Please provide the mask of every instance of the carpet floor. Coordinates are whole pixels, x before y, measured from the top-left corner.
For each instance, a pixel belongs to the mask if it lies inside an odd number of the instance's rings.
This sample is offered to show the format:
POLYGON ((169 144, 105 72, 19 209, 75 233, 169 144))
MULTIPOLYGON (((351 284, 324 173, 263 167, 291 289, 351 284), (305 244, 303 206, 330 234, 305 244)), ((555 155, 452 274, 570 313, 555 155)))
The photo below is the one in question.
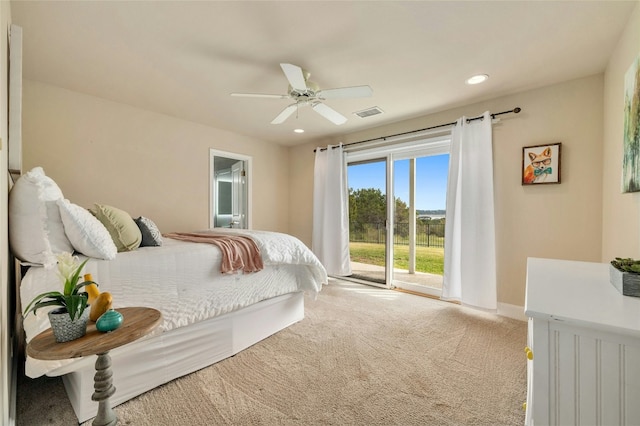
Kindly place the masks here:
MULTIPOLYGON (((336 280, 324 288, 316 300, 305 299, 305 319, 230 358, 161 386, 114 408, 122 425, 462 425, 524 425, 522 405, 526 397, 526 359, 523 349, 526 343, 526 323, 424 297, 336 280)), ((77 421, 59 378, 42 377, 37 379, 20 377, 17 396, 17 425, 74 425, 77 421)))

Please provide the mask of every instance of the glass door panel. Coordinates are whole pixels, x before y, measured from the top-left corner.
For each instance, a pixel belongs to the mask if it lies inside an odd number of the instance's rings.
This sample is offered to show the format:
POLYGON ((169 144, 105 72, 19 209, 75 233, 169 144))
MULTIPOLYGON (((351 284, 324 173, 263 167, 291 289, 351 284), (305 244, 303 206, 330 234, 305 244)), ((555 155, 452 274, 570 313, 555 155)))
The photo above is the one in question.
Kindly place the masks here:
POLYGON ((393 284, 400 288, 440 296, 444 266, 444 228, 446 201, 446 186, 448 171, 448 154, 406 158, 394 161, 394 230, 393 234, 394 240, 393 284))
POLYGON ((352 273, 351 278, 360 279, 379 284, 386 285, 386 267, 387 263, 386 234, 387 201, 386 190, 386 159, 378 159, 369 161, 349 164, 347 169, 349 189, 350 254, 352 273))

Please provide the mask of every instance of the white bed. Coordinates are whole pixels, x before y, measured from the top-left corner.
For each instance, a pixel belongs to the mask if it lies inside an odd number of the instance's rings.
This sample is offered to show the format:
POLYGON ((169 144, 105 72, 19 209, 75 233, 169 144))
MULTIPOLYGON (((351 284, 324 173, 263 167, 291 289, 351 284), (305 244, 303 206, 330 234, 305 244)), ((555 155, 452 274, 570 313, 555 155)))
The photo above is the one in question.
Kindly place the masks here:
MULTIPOLYGON (((154 307, 163 313, 163 321, 153 334, 144 339, 111 351, 116 392, 111 398, 112 405, 116 405, 157 386, 231 356, 272 334, 304 318, 303 291, 315 295, 327 281, 326 272, 315 256, 300 241, 289 235, 262 231, 224 230, 231 233, 252 237, 260 249, 264 264, 263 271, 244 274, 220 274, 221 251, 213 245, 184 242, 165 238, 162 247, 143 247, 131 252, 119 253, 114 260, 90 259, 83 270, 91 273, 102 291, 109 291, 113 297, 113 307, 144 306, 154 307)), ((80 423, 96 415, 98 404, 92 401, 95 356, 66 361, 41 361, 27 357, 25 371, 29 377, 62 375, 71 402, 80 423)), ((35 295, 60 285, 55 268, 31 267, 23 278, 20 289, 23 308, 35 295)), ((23 325, 27 341, 50 326, 44 309, 25 317, 23 325)))
MULTIPOLYGON (((227 233, 249 237, 257 245, 264 268, 257 272, 224 274, 220 273, 223 253, 216 245, 181 241, 161 237, 156 225, 148 218, 133 219, 127 212, 113 207, 96 204, 93 213, 64 199, 59 187, 39 166, 18 178, 9 195, 9 234, 12 251, 22 266, 29 264, 29 270, 17 281, 19 298, 15 306, 21 313, 37 294, 61 289, 62 284, 55 265, 57 253, 76 251, 80 259, 89 258, 82 273, 91 273, 100 289, 112 293, 114 309, 135 306, 146 306, 158 309, 164 315, 160 326, 145 338, 110 352, 116 392, 110 399, 113 407, 157 386, 226 358, 302 319, 304 315, 304 292, 315 295, 327 281, 326 271, 312 252, 296 238, 282 233, 259 231, 216 229, 215 233, 227 233)), ((92 400, 95 357, 58 361, 41 361, 26 356, 25 372, 29 377, 62 376, 70 400, 80 423, 96 416, 98 404, 92 400)), ((27 342, 50 326, 45 307, 32 314, 16 318, 17 334, 24 332, 27 342)), ((246 260, 254 263, 254 255, 246 260)))

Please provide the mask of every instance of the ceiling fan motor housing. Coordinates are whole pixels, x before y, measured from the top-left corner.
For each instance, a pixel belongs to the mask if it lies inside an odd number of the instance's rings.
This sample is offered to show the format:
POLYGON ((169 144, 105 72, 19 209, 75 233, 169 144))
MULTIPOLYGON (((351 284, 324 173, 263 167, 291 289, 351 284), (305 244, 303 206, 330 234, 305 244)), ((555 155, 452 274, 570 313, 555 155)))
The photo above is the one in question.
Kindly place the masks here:
POLYGON ((373 95, 370 86, 356 86, 321 90, 317 83, 309 80, 310 73, 298 66, 286 63, 281 63, 280 65, 289 83, 287 95, 256 94, 232 93, 232 96, 244 96, 266 98, 286 99, 288 98, 296 101, 288 106, 270 123, 275 124, 281 124, 301 106, 309 105, 319 114, 336 125, 341 125, 348 120, 337 111, 321 102, 329 98, 366 97, 373 95))
POLYGON ((293 99, 300 100, 307 100, 311 99, 316 98, 316 94, 320 89, 317 83, 312 81, 306 80, 307 89, 303 91, 302 90, 294 89, 290 84, 288 87, 288 91, 290 95, 293 99))

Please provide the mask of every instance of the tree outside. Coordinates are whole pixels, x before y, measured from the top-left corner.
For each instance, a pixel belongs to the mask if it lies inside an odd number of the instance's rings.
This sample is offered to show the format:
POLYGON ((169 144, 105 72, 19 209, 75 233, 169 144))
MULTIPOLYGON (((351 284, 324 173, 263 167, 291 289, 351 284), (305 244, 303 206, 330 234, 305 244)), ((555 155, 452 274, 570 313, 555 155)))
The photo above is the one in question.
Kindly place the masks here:
MULTIPOLYGON (((384 266, 384 246, 386 238, 385 224, 386 220, 386 196, 380 189, 370 188, 364 188, 356 190, 349 188, 349 211, 351 254, 352 260, 375 265, 384 266)), ((444 218, 421 218, 416 220, 416 271, 425 272, 443 274, 444 240, 444 218)), ((394 267, 407 269, 408 259, 409 208, 403 200, 396 198, 394 220, 395 224, 394 235, 394 267)))

